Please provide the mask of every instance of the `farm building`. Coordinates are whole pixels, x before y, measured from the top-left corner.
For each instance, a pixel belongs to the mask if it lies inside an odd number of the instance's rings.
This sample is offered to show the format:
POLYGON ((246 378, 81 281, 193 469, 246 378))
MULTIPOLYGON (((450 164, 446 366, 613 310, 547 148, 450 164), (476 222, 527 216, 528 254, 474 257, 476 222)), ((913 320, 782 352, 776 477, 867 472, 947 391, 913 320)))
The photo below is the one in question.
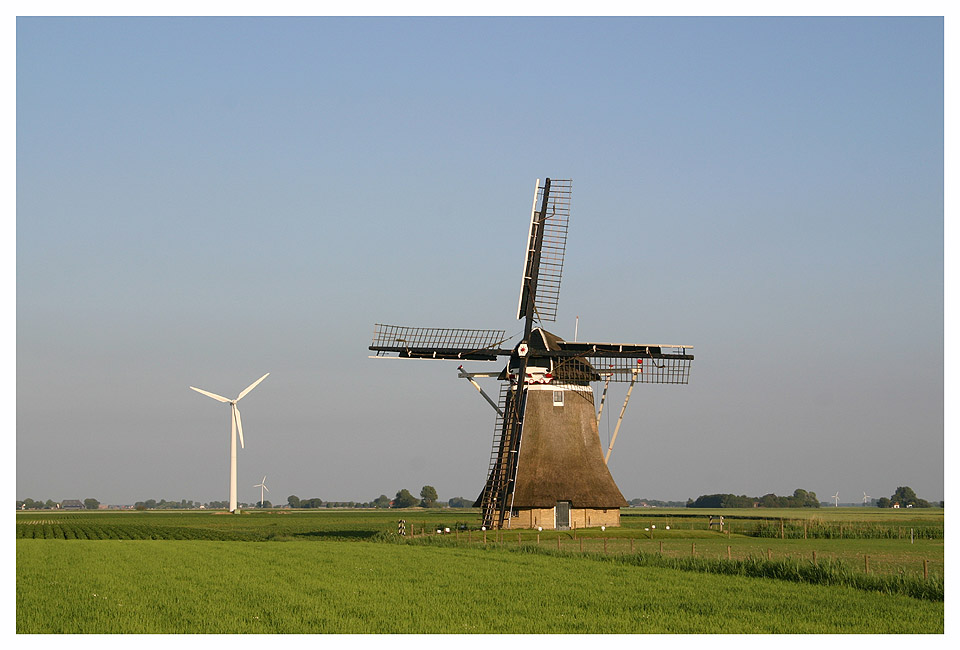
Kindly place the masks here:
POLYGON ((61 505, 61 509, 68 510, 81 510, 85 509, 84 504, 79 500, 66 500, 62 501, 61 505))

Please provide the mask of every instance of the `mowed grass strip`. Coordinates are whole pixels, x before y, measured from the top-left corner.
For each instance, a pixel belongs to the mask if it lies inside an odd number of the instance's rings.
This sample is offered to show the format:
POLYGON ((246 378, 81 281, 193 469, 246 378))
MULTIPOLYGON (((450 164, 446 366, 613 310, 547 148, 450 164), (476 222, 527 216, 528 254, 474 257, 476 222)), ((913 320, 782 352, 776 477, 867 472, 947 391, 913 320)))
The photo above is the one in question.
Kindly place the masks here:
POLYGON ((469 548, 335 542, 242 543, 209 541, 17 540, 17 633, 943 633, 944 604, 835 587, 786 583, 782 581, 609 564, 581 557, 554 557, 469 548))

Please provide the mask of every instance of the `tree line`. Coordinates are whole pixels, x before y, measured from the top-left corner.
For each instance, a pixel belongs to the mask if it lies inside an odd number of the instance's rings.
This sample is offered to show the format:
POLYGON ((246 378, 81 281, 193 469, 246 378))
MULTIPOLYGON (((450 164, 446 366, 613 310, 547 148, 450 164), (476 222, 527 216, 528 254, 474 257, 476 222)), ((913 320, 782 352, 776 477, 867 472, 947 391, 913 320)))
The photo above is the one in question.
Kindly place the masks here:
POLYGON ((798 508, 802 507, 819 508, 820 503, 815 492, 798 489, 790 496, 779 496, 772 493, 757 497, 749 497, 745 495, 721 494, 702 495, 695 500, 689 498, 685 507, 694 508, 747 508, 756 507, 779 508, 798 508))
MULTIPOLYGON (((911 507, 928 508, 933 506, 931 503, 918 497, 913 489, 908 486, 899 486, 891 497, 882 497, 875 500, 875 505, 880 508, 890 508, 897 504, 902 508, 911 507)), ((943 508, 943 501, 940 501, 939 507, 943 508)))
POLYGON ((337 502, 325 501, 319 498, 302 499, 296 495, 290 495, 287 499, 287 505, 291 508, 333 508, 337 507, 360 508, 408 508, 417 506, 426 508, 441 507, 461 508, 472 507, 474 501, 459 497, 454 497, 445 502, 439 501, 438 494, 434 486, 426 485, 421 489, 419 499, 405 488, 398 491, 393 499, 383 494, 369 502, 337 502))
MULTIPOLYGON (((63 503, 73 500, 66 500, 62 502, 56 502, 50 499, 44 501, 27 498, 23 500, 17 500, 16 504, 17 510, 24 509, 36 510, 53 509, 60 509, 63 503)), ((84 509, 95 510, 99 508, 100 502, 96 499, 88 498, 81 501, 83 505, 84 509)))
MULTIPOLYGON (((779 496, 773 493, 764 495, 760 497, 750 497, 745 495, 723 494, 702 495, 696 499, 688 499, 685 507, 696 508, 749 508, 753 507, 776 508, 797 508, 801 507, 820 508, 821 504, 815 492, 798 489, 790 496, 779 496)), ((901 508, 910 507, 930 508, 934 506, 930 502, 919 498, 911 487, 898 487, 891 497, 884 497, 874 500, 874 505, 881 508, 888 508, 897 503, 901 508)), ((943 508, 943 500, 938 505, 943 508)))

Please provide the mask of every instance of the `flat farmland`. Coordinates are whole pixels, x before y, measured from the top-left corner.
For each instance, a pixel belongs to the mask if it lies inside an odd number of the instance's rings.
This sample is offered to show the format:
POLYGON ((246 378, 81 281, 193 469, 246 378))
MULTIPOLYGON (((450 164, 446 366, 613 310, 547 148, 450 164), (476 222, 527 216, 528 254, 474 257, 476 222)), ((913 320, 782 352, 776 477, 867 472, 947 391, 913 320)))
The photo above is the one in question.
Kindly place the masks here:
MULTIPOLYGON (((623 528, 554 532, 476 531, 476 513, 451 510, 373 511, 268 511, 231 515, 203 512, 17 513, 17 632, 22 633, 876 633, 943 633, 943 510, 913 523, 940 527, 939 538, 869 538, 813 538, 801 539, 758 538, 727 528, 732 511, 724 511, 726 531, 711 530, 683 511, 625 514, 623 528), (400 516, 417 535, 401 539, 395 534, 400 516), (450 534, 436 535, 436 527, 452 529, 450 534)), ((882 528, 910 521, 887 516, 872 521, 882 528)), ((859 521, 852 515, 842 519, 848 527, 859 521)))

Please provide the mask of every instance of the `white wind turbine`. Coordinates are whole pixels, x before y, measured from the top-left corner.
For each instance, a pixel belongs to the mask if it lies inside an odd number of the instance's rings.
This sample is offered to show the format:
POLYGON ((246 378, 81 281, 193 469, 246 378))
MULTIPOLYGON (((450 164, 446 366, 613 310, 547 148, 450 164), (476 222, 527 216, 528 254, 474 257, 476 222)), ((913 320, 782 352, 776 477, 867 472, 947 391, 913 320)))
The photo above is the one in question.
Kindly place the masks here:
POLYGON ((872 497, 864 492, 863 493, 863 502, 864 506, 866 506, 869 499, 873 498, 872 497))
POLYGON ((253 486, 254 487, 261 487, 261 494, 260 507, 263 508, 264 498, 264 490, 269 491, 265 484, 265 475, 260 483, 253 486))
POLYGON ((831 497, 831 498, 835 500, 835 507, 838 507, 838 498, 839 492, 836 493, 836 494, 831 497))
POLYGON ((231 404, 231 450, 229 506, 230 513, 237 510, 237 484, 236 443, 237 435, 239 431, 240 447, 244 447, 242 425, 237 403, 271 373, 267 373, 243 390, 236 399, 232 400, 192 386, 191 389, 221 402, 231 404))

